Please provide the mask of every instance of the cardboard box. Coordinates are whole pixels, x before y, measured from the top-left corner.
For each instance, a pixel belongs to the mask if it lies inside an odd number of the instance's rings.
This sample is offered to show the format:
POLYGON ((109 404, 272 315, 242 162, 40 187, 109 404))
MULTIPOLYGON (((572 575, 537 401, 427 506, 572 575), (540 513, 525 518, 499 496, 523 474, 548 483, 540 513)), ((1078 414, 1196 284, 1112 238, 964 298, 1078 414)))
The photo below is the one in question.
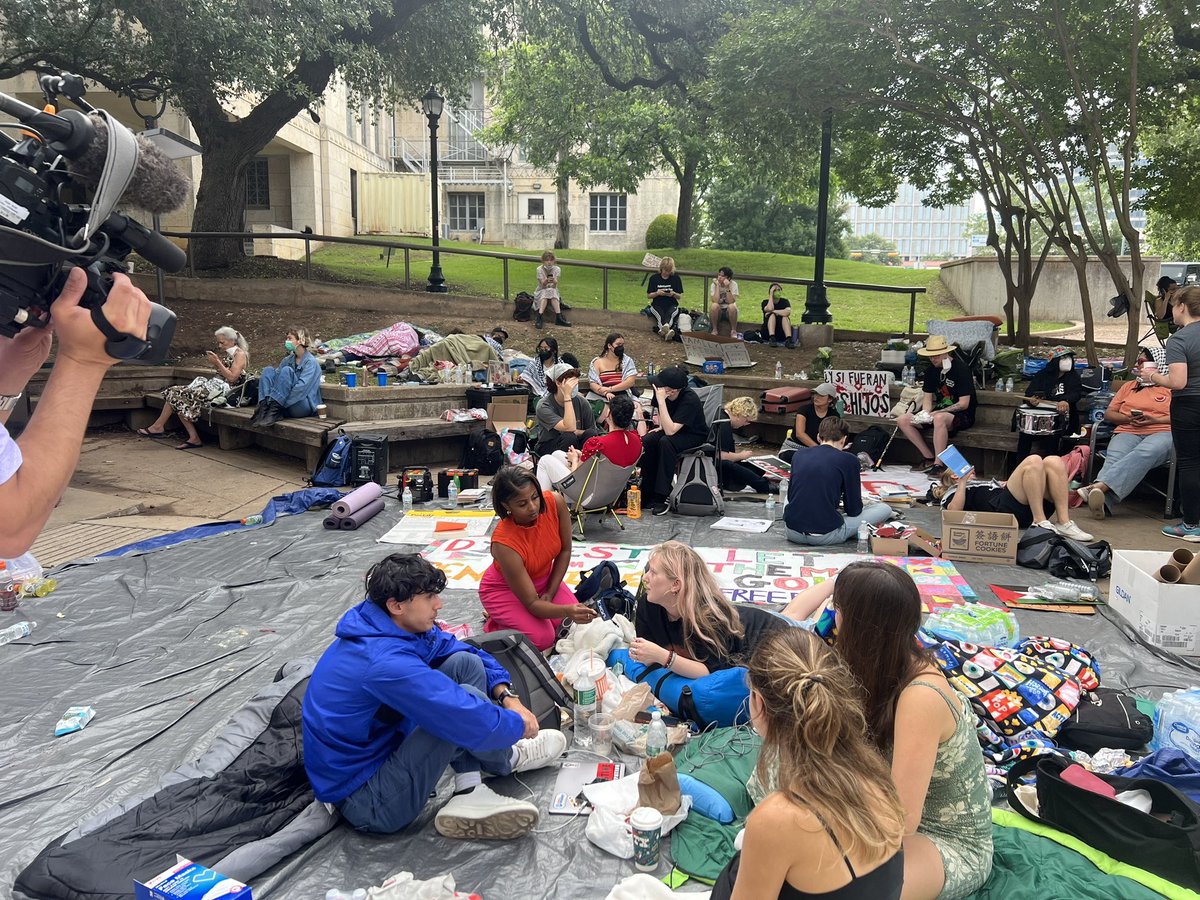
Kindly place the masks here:
POLYGON ((171 868, 144 883, 134 880, 134 895, 137 900, 199 900, 206 897, 219 897, 223 900, 253 900, 250 887, 183 858, 177 855, 177 864, 171 868))
POLYGON ((489 427, 498 433, 505 429, 525 431, 526 427, 527 399, 525 395, 517 396, 498 397, 489 402, 487 409, 489 427))
POLYGON ((874 555, 887 556, 898 556, 927 555, 936 557, 941 555, 940 543, 937 538, 920 528, 915 528, 911 533, 903 537, 881 537, 874 534, 871 539, 871 550, 874 555))
POLYGON ((1109 607, 1152 644, 1168 651, 1192 655, 1200 652, 1197 635, 1200 618, 1200 585, 1166 584, 1156 581, 1152 574, 1170 559, 1165 551, 1115 550, 1108 603, 1109 607))
POLYGON ((1015 564, 1017 547, 1020 531, 1016 518, 1011 514, 947 510, 943 512, 942 527, 942 558, 954 561, 1015 564))
POLYGON ((735 368, 750 368, 756 365, 749 355, 746 345, 742 340, 701 332, 684 332, 681 338, 687 355, 687 363, 702 368, 708 360, 720 360, 726 369, 735 368))

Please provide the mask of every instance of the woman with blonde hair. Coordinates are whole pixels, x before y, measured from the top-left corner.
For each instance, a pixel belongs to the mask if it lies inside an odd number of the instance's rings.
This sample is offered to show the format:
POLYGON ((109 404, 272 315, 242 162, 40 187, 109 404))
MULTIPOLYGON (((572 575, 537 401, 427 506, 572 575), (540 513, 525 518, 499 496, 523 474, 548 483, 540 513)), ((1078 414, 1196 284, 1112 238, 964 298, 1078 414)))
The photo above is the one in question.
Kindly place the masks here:
POLYGON ((757 403, 750 397, 735 397, 723 406, 729 419, 717 421, 717 445, 719 452, 721 488, 730 492, 739 492, 748 487, 755 493, 770 493, 773 487, 759 468, 745 461, 756 454, 752 449, 736 450, 733 432, 757 420, 759 411, 757 403))
POLYGON ((165 426, 172 414, 177 414, 186 432, 186 438, 176 449, 194 449, 203 445, 193 422, 208 410, 215 399, 224 397, 246 380, 249 360, 249 346, 243 335, 232 327, 224 326, 214 332, 220 353, 208 350, 205 355, 217 372, 216 376, 199 376, 189 384, 172 386, 164 391, 165 402, 159 417, 147 427, 138 429, 137 433, 145 437, 158 438, 168 436, 165 426))
POLYGON ((744 664, 760 640, 771 631, 792 627, 788 620, 760 607, 736 606, 729 601, 702 559, 690 546, 677 541, 668 541, 653 548, 641 585, 645 596, 638 601, 635 625, 636 637, 630 648, 631 659, 646 664, 657 664, 687 678, 700 678, 713 672, 744 664))
POLYGON ((751 723, 764 739, 756 770, 757 779, 773 788, 747 818, 741 851, 718 877, 711 895, 714 900, 755 900, 820 896, 842 900, 898 900, 903 886, 905 814, 885 762, 868 740, 866 720, 854 677, 840 659, 813 634, 794 627, 766 636, 752 655, 748 669, 751 723))
POLYGON ((647 284, 647 298, 656 324, 653 330, 662 336, 665 341, 672 341, 676 335, 676 322, 679 311, 679 302, 684 290, 680 276, 675 273, 675 260, 670 256, 661 258, 658 272, 650 275, 647 284))
POLYGON ((305 328, 293 326, 286 332, 283 346, 287 353, 277 367, 266 367, 261 374, 259 386, 259 405, 251 421, 252 425, 271 426, 284 417, 300 418, 314 415, 321 402, 321 368, 314 355, 307 351, 312 342, 305 328))

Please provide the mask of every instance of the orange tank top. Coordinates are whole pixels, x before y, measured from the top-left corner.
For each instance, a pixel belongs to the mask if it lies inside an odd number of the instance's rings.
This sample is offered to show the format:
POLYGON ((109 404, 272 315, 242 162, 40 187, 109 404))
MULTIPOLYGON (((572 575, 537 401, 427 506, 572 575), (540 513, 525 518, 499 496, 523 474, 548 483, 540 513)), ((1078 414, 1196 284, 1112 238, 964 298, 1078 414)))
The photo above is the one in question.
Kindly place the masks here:
POLYGON ((495 526, 491 541, 513 548, 521 558, 531 579, 536 582, 549 575, 555 559, 562 548, 556 497, 552 491, 543 491, 545 509, 532 526, 527 527, 516 524, 511 517, 503 519, 495 526))

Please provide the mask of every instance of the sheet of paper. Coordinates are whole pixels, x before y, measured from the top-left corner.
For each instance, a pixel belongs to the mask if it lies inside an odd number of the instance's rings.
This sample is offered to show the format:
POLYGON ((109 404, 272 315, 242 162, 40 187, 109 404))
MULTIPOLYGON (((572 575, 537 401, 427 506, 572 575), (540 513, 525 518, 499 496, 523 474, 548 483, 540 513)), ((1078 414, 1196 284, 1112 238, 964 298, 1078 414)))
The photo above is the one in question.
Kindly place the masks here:
POLYGON ((455 536, 485 537, 495 518, 494 512, 488 510, 413 510, 403 516, 395 526, 377 540, 382 543, 427 545, 436 539, 438 522, 460 524, 466 527, 454 531, 455 536))
POLYGON ((744 517, 732 517, 726 516, 713 523, 710 527, 714 529, 752 533, 765 533, 771 526, 772 522, 766 519, 760 519, 744 517))

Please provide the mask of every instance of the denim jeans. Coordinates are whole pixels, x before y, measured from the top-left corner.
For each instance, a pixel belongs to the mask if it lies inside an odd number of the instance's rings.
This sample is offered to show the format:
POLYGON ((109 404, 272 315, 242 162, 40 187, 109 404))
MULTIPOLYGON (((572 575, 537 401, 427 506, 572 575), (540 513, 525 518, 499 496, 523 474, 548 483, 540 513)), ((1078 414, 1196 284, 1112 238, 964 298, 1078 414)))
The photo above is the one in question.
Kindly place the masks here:
MULTIPOLYGON (((290 395, 297 382, 297 371, 294 367, 278 368, 268 366, 264 368, 260 376, 259 389, 259 402, 272 398, 282 406, 290 395)), ((312 416, 316 411, 308 399, 305 398, 285 408, 287 416, 297 418, 312 416)))
MULTIPOLYGON (((417 818, 448 764, 457 773, 483 770, 496 775, 508 775, 511 770, 511 748, 473 753, 418 728, 408 735, 371 778, 341 803, 339 809, 343 817, 357 830, 379 833, 392 833, 405 827, 417 818)), ((458 652, 447 658, 438 669, 468 691, 486 699, 486 674, 482 661, 472 653, 458 652)))
POLYGON ((1179 483, 1183 523, 1194 526, 1200 524, 1200 396, 1175 394, 1172 398, 1171 409, 1172 434, 1177 464, 1177 479, 1179 483))
POLYGON ((844 517, 842 526, 825 534, 813 535, 796 532, 789 528, 785 529, 788 542, 806 545, 821 546, 836 544, 850 540, 856 536, 859 523, 865 521, 872 525, 878 525, 888 520, 893 514, 892 508, 887 503, 875 503, 863 508, 861 515, 854 517, 844 517))
POLYGON ((1151 470, 1168 462, 1171 456, 1173 440, 1171 432, 1159 432, 1146 435, 1141 435, 1119 432, 1114 434, 1105 452, 1104 464, 1094 480, 1111 488, 1105 496, 1106 504, 1115 504, 1126 498, 1151 470))

